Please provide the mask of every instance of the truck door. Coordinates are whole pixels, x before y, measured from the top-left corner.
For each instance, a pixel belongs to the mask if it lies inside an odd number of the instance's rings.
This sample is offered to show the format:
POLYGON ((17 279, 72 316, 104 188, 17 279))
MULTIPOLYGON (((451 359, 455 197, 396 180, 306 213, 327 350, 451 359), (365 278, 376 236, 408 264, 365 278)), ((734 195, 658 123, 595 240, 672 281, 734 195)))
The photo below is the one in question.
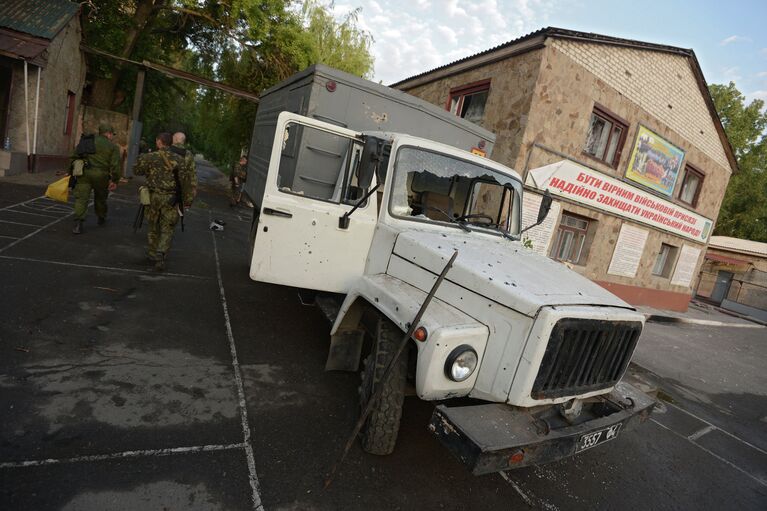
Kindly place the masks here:
POLYGON ((348 228, 339 228, 339 217, 351 209, 366 192, 356 185, 363 144, 359 133, 327 123, 283 111, 278 119, 263 199, 259 213, 249 276, 254 280, 317 290, 345 293, 363 272, 377 219, 375 193, 351 216, 348 228))

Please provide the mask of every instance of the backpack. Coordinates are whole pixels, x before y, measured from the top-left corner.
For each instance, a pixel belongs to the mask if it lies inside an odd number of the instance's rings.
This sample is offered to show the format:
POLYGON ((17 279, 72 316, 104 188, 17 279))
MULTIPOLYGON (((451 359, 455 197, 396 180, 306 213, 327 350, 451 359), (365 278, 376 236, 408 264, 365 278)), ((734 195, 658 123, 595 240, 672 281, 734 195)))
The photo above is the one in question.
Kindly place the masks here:
POLYGON ((83 134, 80 139, 76 147, 75 152, 81 156, 96 153, 95 136, 94 134, 83 134))

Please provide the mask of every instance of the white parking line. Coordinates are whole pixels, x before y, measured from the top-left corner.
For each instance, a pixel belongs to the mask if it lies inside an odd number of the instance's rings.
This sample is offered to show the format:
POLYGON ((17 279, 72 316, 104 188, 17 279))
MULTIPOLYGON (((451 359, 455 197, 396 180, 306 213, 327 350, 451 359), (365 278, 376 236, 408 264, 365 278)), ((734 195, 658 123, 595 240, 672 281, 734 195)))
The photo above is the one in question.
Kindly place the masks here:
POLYGON ((161 276, 196 279, 203 280, 208 280, 208 277, 188 274, 168 272, 164 272, 160 274, 151 270, 144 270, 128 268, 112 267, 105 266, 74 263, 61 261, 55 261, 32 258, 22 257, 6 256, 0 255, 0 259, 13 260, 25 262, 31 262, 71 267, 109 271, 121 273, 147 274, 161 276))
MULTIPOLYGON (((215 232, 210 230, 213 243, 217 275, 222 307, 224 315, 226 331, 229 344, 235 381, 237 390, 243 435, 243 439, 249 473, 249 480, 252 492, 252 498, 253 508, 258 511, 263 511, 264 507, 261 501, 253 451, 250 441, 251 433, 249 424, 244 390, 238 358, 228 310, 222 276, 215 232)), ((209 220, 213 218, 209 213, 209 220)))
POLYGON ((80 456, 69 458, 54 459, 30 460, 14 462, 4 462, 0 463, 0 469, 9 468, 21 468, 60 464, 70 463, 102 461, 118 459, 157 456, 163 456, 204 452, 210 452, 239 449, 244 447, 244 443, 235 443, 237 444, 192 446, 160 449, 126 451, 108 454, 80 456))
POLYGON ((659 426, 667 430, 673 434, 689 442, 715 458, 740 472, 764 487, 767 487, 767 483, 749 472, 701 445, 685 436, 662 424, 652 417, 650 420, 659 426))
MULTIPOLYGON (((681 412, 682 412, 704 423, 713 430, 717 430, 752 449, 756 450, 762 454, 767 455, 767 451, 766 451, 735 435, 714 425, 710 422, 672 403, 663 401, 665 406, 670 406, 681 412)), ((701 433, 697 438, 708 432, 707 430, 705 433, 701 433)))
POLYGON ((74 213, 70 213, 44 225, 27 235, 19 239, 0 249, 0 253, 1 253, 26 240, 37 234, 47 228, 71 216, 74 213))
POLYGON ((42 227, 38 224, 31 224, 12 221, 11 221, 0 219, 0 223, 4 223, 32 227, 42 227))
POLYGON ((35 201, 41 199, 45 198, 44 194, 43 196, 36 197, 32 199, 0 208, 0 211, 8 210, 17 206, 21 206, 35 201))

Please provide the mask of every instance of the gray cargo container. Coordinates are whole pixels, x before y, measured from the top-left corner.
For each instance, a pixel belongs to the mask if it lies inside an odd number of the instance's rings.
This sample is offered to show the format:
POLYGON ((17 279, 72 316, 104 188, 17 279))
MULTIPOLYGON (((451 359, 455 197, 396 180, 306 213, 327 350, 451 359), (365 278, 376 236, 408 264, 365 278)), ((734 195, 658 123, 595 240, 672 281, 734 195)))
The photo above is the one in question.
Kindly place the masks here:
MULTIPOLYGON (((441 108, 400 91, 318 64, 298 73, 262 93, 256 118, 249 155, 248 176, 245 190, 259 212, 265 185, 277 118, 280 112, 287 111, 358 131, 379 131, 404 133, 443 143, 469 151, 480 147, 489 157, 495 140, 494 134, 441 108)), ((283 156, 280 187, 290 188, 294 192, 304 192, 315 197, 332 194, 341 168, 339 161, 343 158, 337 137, 316 133, 304 135, 300 133, 290 133, 287 150, 283 156)))

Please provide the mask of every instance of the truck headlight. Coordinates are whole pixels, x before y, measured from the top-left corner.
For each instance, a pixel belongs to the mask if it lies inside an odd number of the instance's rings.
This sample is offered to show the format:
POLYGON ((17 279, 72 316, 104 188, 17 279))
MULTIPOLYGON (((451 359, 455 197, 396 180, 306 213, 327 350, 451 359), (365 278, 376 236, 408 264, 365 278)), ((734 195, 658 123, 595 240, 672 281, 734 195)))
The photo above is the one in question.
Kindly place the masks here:
POLYGON ((476 369, 478 362, 478 357, 476 352, 470 345, 460 345, 453 350, 447 358, 445 366, 445 375, 453 381, 460 382, 464 381, 470 377, 476 369))

